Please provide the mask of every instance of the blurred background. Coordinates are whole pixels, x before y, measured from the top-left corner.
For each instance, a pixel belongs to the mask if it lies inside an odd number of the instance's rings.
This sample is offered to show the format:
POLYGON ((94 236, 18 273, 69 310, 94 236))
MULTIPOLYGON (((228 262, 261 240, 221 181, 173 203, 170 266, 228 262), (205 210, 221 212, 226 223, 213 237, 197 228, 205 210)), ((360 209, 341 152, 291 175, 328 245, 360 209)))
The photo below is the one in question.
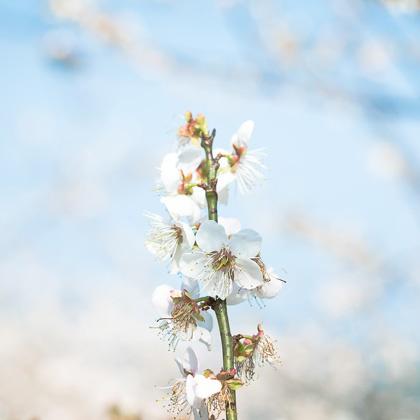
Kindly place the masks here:
MULTIPOLYGON (((246 304, 232 309, 233 331, 252 332, 259 321, 277 338, 283 362, 279 371, 263 370, 258 381, 239 392, 240 420, 420 420, 420 334, 419 330, 420 248, 420 1, 414 0, 235 1, 105 0, 0 0, 0 195, 0 420, 168 420, 160 388, 178 375, 171 353, 150 328, 156 317, 150 298, 153 288, 162 283, 178 284, 145 250, 143 242, 147 227, 144 211, 164 212, 153 189, 162 155, 173 148, 184 111, 201 112, 208 116, 209 126, 217 128, 217 146, 226 147, 232 134, 246 118, 256 120, 252 146, 267 149, 267 182, 248 197, 233 193, 229 206, 219 209, 223 216, 240 218, 243 226, 256 229, 264 236, 263 257, 288 281, 281 294, 263 308, 246 304)), ((214 352, 204 356, 209 368, 220 368, 218 337, 214 331, 214 352)))

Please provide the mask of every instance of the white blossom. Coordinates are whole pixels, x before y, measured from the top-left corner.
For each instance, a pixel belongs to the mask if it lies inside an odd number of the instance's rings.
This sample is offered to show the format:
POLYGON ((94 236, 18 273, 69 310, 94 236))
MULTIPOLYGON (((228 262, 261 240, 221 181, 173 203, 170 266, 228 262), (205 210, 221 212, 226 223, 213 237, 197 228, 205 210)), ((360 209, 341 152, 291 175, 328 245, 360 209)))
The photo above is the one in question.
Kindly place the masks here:
POLYGON ((179 221, 166 221, 162 216, 149 213, 145 215, 150 219, 150 230, 146 237, 145 244, 147 249, 162 262, 167 261, 171 261, 171 272, 175 273, 178 272, 178 263, 183 251, 190 249, 193 247, 195 241, 194 234, 191 227, 187 224, 179 221))
POLYGON ((190 143, 185 145, 180 145, 177 150, 177 168, 181 170, 185 173, 191 173, 196 170, 201 163, 203 159, 203 149, 197 145, 196 145, 190 143))
POLYGON ((193 413, 195 418, 204 420, 203 419, 207 418, 207 409, 205 405, 206 399, 221 391, 222 386, 221 382, 216 379, 208 378, 198 373, 199 369, 199 362, 196 354, 192 348, 188 347, 183 358, 176 358, 175 360, 180 371, 181 375, 171 387, 169 399, 169 411, 177 416, 189 415, 193 413))
POLYGON ((204 190, 196 185, 199 180, 196 171, 186 172, 183 163, 179 161, 179 157, 177 153, 168 153, 163 159, 160 169, 160 183, 158 188, 162 195, 161 201, 166 207, 169 213, 173 219, 178 220, 185 218, 192 222, 194 222, 200 218, 201 214, 201 209, 205 207, 206 203, 205 194, 204 190))
POLYGON ((251 290, 245 289, 234 285, 232 292, 226 299, 229 305, 235 305, 247 301, 251 303, 256 302, 261 306, 260 299, 271 299, 278 295, 285 282, 276 274, 272 268, 266 269, 260 258, 259 257, 255 259, 259 265, 264 280, 262 284, 251 290))
POLYGON ((271 267, 266 270, 264 277, 264 283, 260 286, 255 289, 255 295, 263 299, 270 299, 276 297, 280 291, 283 287, 285 282, 277 276, 277 275, 271 267))
POLYGON ((157 287, 154 291, 152 297, 152 302, 159 312, 158 328, 163 339, 168 341, 170 348, 176 348, 179 340, 197 342, 203 343, 210 350, 212 340, 211 333, 213 326, 213 319, 211 315, 208 311, 200 311, 191 297, 187 294, 183 293, 183 291, 164 284, 157 287), (176 304, 177 299, 179 303, 176 304))
POLYGON ((224 299, 231 293, 234 283, 243 289, 253 289, 263 284, 263 276, 258 265, 253 259, 259 254, 261 245, 261 236, 256 232, 249 229, 244 229, 228 237, 223 226, 213 221, 207 221, 202 223, 196 235, 196 242, 199 248, 198 250, 184 253, 180 261, 181 273, 199 280, 202 286, 202 292, 210 296, 224 299))
POLYGON ((263 172, 265 168, 263 162, 264 154, 261 149, 253 150, 249 150, 249 142, 255 126, 254 121, 248 120, 241 125, 236 133, 232 136, 231 143, 234 151, 233 154, 221 160, 221 167, 218 182, 224 186, 229 184, 235 181, 241 194, 247 193, 264 179, 263 172))

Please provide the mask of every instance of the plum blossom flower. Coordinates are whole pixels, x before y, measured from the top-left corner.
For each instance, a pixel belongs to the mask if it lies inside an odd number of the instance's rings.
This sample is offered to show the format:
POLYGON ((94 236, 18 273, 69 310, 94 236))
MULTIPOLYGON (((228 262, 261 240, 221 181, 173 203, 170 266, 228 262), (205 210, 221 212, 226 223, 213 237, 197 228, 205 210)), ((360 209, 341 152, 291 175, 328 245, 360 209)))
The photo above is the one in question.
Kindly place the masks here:
POLYGON ((267 269, 260 256, 253 259, 259 266, 264 280, 262 284, 251 290, 244 289, 237 286, 233 288, 232 293, 227 298, 227 303, 230 305, 235 305, 248 300, 251 305, 254 300, 259 306, 263 306, 261 300, 266 299, 271 299, 277 296, 281 289, 283 288, 285 281, 278 276, 271 267, 267 269))
POLYGON ((195 251, 184 253, 180 261, 180 269, 184 275, 197 279, 202 285, 202 292, 210 296, 224 299, 231 293, 234 283, 238 286, 245 289, 253 289, 263 284, 263 277, 259 266, 253 259, 259 254, 261 245, 261 236, 256 232, 249 229, 244 229, 228 237, 223 226, 213 221, 207 221, 202 223, 196 234, 196 243, 199 249, 195 251))
POLYGON ((187 416, 193 413, 195 418, 204 420, 207 416, 207 409, 205 403, 206 399, 221 391, 222 386, 221 382, 216 379, 207 377, 197 373, 199 370, 199 362, 196 354, 192 348, 188 347, 182 359, 178 358, 175 360, 180 371, 181 375, 170 388, 169 403, 169 411, 177 417, 187 416))
POLYGON ((241 125, 236 133, 232 137, 231 142, 233 149, 232 155, 224 155, 225 159, 221 159, 221 167, 218 182, 224 185, 236 181, 240 193, 243 194, 247 193, 264 179, 263 171, 265 167, 263 163, 264 154, 261 149, 249 150, 248 144, 253 132, 255 124, 252 120, 247 120, 241 125))
POLYGON ((171 220, 166 220, 162 217, 158 215, 147 212, 146 216, 150 221, 150 230, 147 235, 145 242, 146 248, 162 262, 170 261, 171 265, 171 273, 175 273, 179 271, 178 268, 179 259, 184 251, 192 248, 194 244, 195 240, 194 234, 192 228, 187 224, 179 221, 171 220))
POLYGON ((213 320, 210 314, 201 307, 190 295, 185 289, 181 290, 175 289, 168 285, 160 285, 154 291, 152 297, 152 301, 155 307, 159 310, 160 316, 157 327, 160 332, 160 336, 169 343, 169 348, 176 349, 179 340, 188 341, 199 341, 206 345, 209 350, 211 345, 211 332, 213 325, 213 320))
POLYGON ((205 207, 206 202, 204 190, 196 185, 200 182, 196 171, 189 172, 185 172, 185 168, 179 161, 179 157, 177 153, 169 153, 165 155, 160 168, 160 184, 158 188, 162 195, 161 201, 166 207, 169 213, 173 219, 178 220, 185 218, 193 222, 199 219, 201 215, 201 208, 205 207))

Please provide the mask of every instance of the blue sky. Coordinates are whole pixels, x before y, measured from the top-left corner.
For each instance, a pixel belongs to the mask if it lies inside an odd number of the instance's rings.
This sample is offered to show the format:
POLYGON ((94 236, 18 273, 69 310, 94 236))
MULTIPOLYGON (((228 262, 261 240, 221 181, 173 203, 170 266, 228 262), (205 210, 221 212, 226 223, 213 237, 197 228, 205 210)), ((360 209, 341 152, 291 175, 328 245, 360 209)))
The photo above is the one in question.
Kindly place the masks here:
MULTIPOLYGON (((226 212, 230 215, 239 214, 246 224, 265 230, 267 256, 286 270, 290 278, 283 304, 286 312, 281 318, 296 317, 293 308, 303 289, 307 291, 317 287, 314 280, 308 278, 308 272, 321 276, 329 270, 327 261, 322 269, 316 266, 318 258, 325 258, 297 243, 295 249, 276 231, 254 216, 261 211, 270 213, 271 219, 294 208, 302 209, 325 223, 353 226, 387 257, 394 258, 418 245, 418 226, 409 191, 406 195, 400 182, 374 178, 367 167, 367 155, 377 136, 370 130, 365 113, 354 106, 327 100, 280 83, 267 94, 263 79, 247 88, 246 84, 200 76, 186 80, 183 75, 148 77, 136 71, 118 52, 107 49, 92 37, 71 25, 67 25, 79 40, 83 58, 80 70, 72 71, 49 62, 43 51, 43 40, 47 32, 61 25, 52 18, 42 1, 26 6, 3 2, 1 52, 5 64, 0 81, 3 93, 2 110, 2 188, 6 203, 6 215, 19 220, 17 230, 10 234, 25 241, 32 239, 47 260, 53 256, 57 235, 64 236, 69 247, 59 250, 87 264, 86 253, 90 253, 89 260, 105 263, 99 244, 90 244, 88 235, 82 248, 71 248, 72 240, 80 244, 82 226, 94 235, 109 223, 138 229, 139 237, 144 232, 141 210, 151 207, 157 209, 157 201, 151 191, 159 156, 171 147, 179 117, 185 109, 203 112, 218 130, 218 141, 226 143, 242 119, 252 118, 256 121, 255 146, 267 149, 268 182, 256 194, 256 198, 235 196, 226 212), (120 152, 132 155, 131 169, 119 168, 115 174, 98 174, 92 168, 94 180, 110 175, 106 182, 112 200, 98 216, 76 227, 64 218, 46 213, 44 207, 31 207, 34 194, 46 206, 50 190, 57 178, 77 169, 77 155, 92 146, 94 153, 113 154, 98 145, 95 137, 102 139, 105 149, 110 146, 118 152, 120 141, 127 149, 120 152), (35 132, 26 131, 27 118, 35 127, 35 132)), ((199 68, 213 61, 212 67, 225 66, 258 68, 264 75, 271 65, 252 27, 255 23, 247 8, 238 6, 224 13, 210 1, 202 5, 159 3, 119 4, 105 1, 104 9, 122 14, 130 12, 132 21, 139 16, 146 38, 180 60, 190 61, 199 68)), ((317 27, 302 25, 309 19, 286 1, 284 8, 287 21, 297 25, 310 42, 317 27)), ((386 32, 384 13, 366 11, 364 31, 386 32)), ((332 28, 337 26, 327 6, 311 17, 323 27, 332 28)), ((406 141, 414 150, 415 123, 403 119, 392 126, 394 131, 402 132, 405 126, 412 127, 406 141)), ((364 89, 365 81, 347 71, 355 92, 364 89)), ((380 95, 380 87, 371 82, 366 92, 380 95)), ((338 72, 332 82, 339 84, 345 81, 338 72)), ((5 244, 4 254, 14 250, 5 244)), ((67 259, 60 255, 63 265, 67 259)))
MULTIPOLYGON (((407 155, 418 171, 419 151, 419 59, 406 53, 418 35, 418 15, 394 16, 374 2, 338 9, 329 2, 272 2, 271 14, 250 1, 223 8, 215 2, 100 2, 98 8, 133 24, 139 38, 168 55, 176 67, 170 70, 137 65, 116 48, 112 48, 76 24, 54 18, 44 1, 18 3, 3 0, 0 4, 1 101, 0 106, 0 166, 1 216, 0 263, 11 276, 0 280, 0 300, 8 316, 19 316, 46 296, 73 314, 95 301, 96 293, 134 288, 148 295, 158 283, 173 281, 144 250, 143 238, 147 228, 143 211, 162 211, 153 189, 160 158, 175 145, 175 132, 184 111, 203 112, 218 132, 216 143, 223 148, 243 120, 252 119, 257 123, 252 146, 267 149, 267 182, 248 197, 233 193, 228 207, 221 207, 221 214, 240 218, 243 225, 260 231, 264 238, 263 256, 289 281, 282 295, 262 310, 252 309, 253 323, 262 319, 278 332, 300 330, 316 324, 328 335, 369 349, 372 329, 382 328, 398 337, 417 342, 420 338, 416 325, 419 285, 419 196, 412 190, 406 176, 382 177, 375 175, 369 163, 378 145, 390 144, 407 155), (302 214, 305 220, 339 235, 343 232, 359 239, 385 261, 386 274, 373 274, 360 265, 350 264, 284 227, 288 215, 302 214), (338 317, 325 310, 322 298, 324 287, 342 279, 370 292, 372 284, 379 284, 375 297, 338 317), (299 59, 289 63, 273 54, 261 32, 259 17, 275 28, 279 21, 297 40, 299 59), (74 53, 81 63, 73 68, 52 60, 46 53, 45 39, 52 34, 62 34, 74 40, 74 53), (340 58, 332 65, 314 54, 314 48, 323 33, 326 40, 343 42, 340 58), (12 278, 28 254, 53 275, 46 280, 41 276, 12 278), (362 67, 359 56, 379 56, 378 61, 362 67), (370 46, 380 44, 391 56, 390 62, 370 46)), ((233 317, 244 318, 244 307, 233 309, 233 317)))

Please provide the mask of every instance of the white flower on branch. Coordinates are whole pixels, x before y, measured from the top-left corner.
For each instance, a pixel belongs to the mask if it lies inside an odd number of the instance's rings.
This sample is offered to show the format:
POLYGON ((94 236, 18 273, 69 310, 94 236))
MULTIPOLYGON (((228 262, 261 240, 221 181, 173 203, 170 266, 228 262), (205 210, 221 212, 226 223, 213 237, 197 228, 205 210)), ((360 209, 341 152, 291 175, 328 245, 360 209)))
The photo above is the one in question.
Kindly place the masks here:
POLYGON ((270 299, 275 297, 280 291, 285 282, 285 281, 278 276, 271 267, 267 268, 260 256, 253 259, 259 266, 264 280, 263 284, 257 287, 253 292, 257 298, 264 299, 270 299))
POLYGON ((177 150, 177 154, 178 158, 177 167, 184 172, 191 173, 197 170, 203 160, 203 152, 202 148, 196 145, 190 144, 184 145, 179 145, 177 150))
POLYGON ((255 289, 255 293, 259 298, 266 299, 270 299, 276 297, 284 285, 285 281, 279 278, 277 274, 275 273, 273 268, 269 267, 266 271, 264 275, 264 283, 260 286, 255 289))
POLYGON ((235 305, 247 301, 251 304, 255 301, 260 307, 264 305, 261 302, 262 299, 271 299, 277 296, 285 282, 274 272, 273 268, 266 268, 260 257, 258 257, 253 259, 260 267, 264 282, 253 290, 249 290, 235 286, 234 287, 231 294, 227 298, 227 303, 230 305, 235 305))
POLYGON ((184 253, 180 261, 181 272, 187 276, 197 279, 202 285, 202 292, 212 297, 217 297, 224 299, 231 293, 234 283, 245 289, 253 289, 263 284, 263 277, 259 266, 253 259, 259 254, 262 240, 258 233, 249 229, 245 229, 228 237, 223 226, 213 221, 207 221, 202 223, 196 235, 196 242, 200 250, 184 253))
POLYGON ((264 154, 261 149, 254 150, 250 150, 248 145, 254 129, 255 125, 253 121, 249 120, 244 122, 233 136, 231 142, 233 149, 233 154, 221 159, 221 166, 219 178, 219 183, 225 185, 235 181, 241 194, 247 193, 257 185, 264 179, 263 171, 266 169, 263 163, 264 154))
POLYGON ((197 303, 186 290, 182 290, 175 289, 168 285, 160 285, 154 291, 152 297, 152 301, 154 305, 159 311, 160 316, 157 328, 161 337, 168 342, 171 349, 175 349, 179 340, 188 341, 198 341, 206 345, 209 351, 211 344, 211 331, 213 327, 213 321, 212 316, 197 303))
POLYGON ((174 221, 166 221, 162 216, 149 213, 145 215, 150 219, 150 230, 146 237, 145 244, 147 249, 162 262, 169 261, 171 262, 171 272, 174 273, 178 272, 178 263, 183 251, 190 249, 193 247, 195 240, 194 234, 192 228, 186 223, 174 221))
POLYGON ((179 162, 179 158, 177 153, 170 153, 165 155, 160 168, 160 183, 158 188, 162 195, 161 201, 166 207, 171 217, 177 220, 184 218, 188 219, 193 222, 199 219, 201 215, 201 208, 205 207, 206 202, 204 190, 196 185, 202 181, 198 177, 197 171, 185 172, 182 168, 183 164, 179 162))
POLYGON ((182 359, 178 358, 175 360, 180 371, 181 375, 170 388, 168 411, 176 417, 190 416, 192 412, 195 418, 205 419, 207 415, 205 400, 220 391, 222 387, 221 382, 216 379, 208 378, 203 375, 197 373, 199 370, 199 362, 196 354, 191 347, 187 349, 182 359))

